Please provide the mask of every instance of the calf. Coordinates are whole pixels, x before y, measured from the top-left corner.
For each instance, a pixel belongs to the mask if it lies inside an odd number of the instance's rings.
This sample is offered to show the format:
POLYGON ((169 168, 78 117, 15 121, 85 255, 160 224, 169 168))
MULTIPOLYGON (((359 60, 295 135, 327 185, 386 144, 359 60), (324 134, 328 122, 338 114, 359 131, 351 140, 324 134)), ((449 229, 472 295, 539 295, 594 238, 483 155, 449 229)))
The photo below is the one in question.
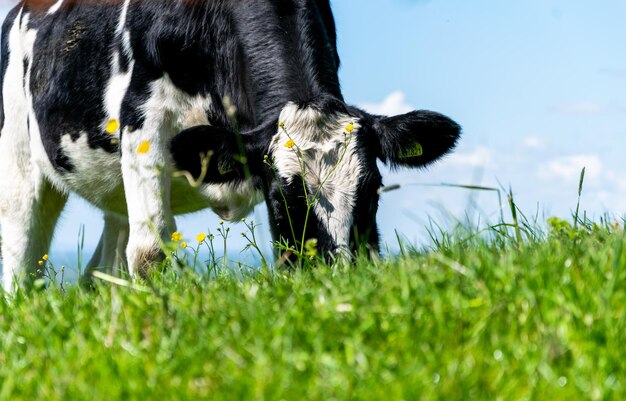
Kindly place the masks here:
POLYGON ((461 129, 445 115, 420 110, 396 117, 374 116, 344 103, 337 72, 339 65, 334 22, 328 0, 148 0, 23 0, 8 14, 2 28, 1 55, 2 106, 0 117, 0 217, 5 291, 12 291, 17 280, 28 282, 36 273, 36 261, 48 250, 54 227, 71 191, 105 212, 105 230, 89 267, 113 265, 124 259, 132 276, 143 275, 161 253, 159 244, 175 230, 174 216, 209 207, 228 220, 241 219, 263 198, 267 204, 274 240, 297 245, 314 237, 323 255, 353 250, 359 240, 378 248, 376 216, 381 178, 376 159, 395 167, 419 168, 433 162, 454 148, 461 129), (193 186, 173 173, 185 169, 201 183, 193 186))

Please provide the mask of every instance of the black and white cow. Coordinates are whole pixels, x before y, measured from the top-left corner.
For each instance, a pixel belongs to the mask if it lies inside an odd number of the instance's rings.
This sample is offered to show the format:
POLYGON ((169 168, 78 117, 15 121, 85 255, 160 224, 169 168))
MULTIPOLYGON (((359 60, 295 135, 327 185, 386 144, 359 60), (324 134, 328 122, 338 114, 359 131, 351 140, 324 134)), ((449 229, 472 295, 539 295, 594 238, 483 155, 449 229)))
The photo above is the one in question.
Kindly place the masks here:
POLYGON ((461 128, 447 117, 430 111, 416 111, 397 117, 374 116, 344 103, 339 83, 335 25, 328 0, 23 0, 9 13, 3 25, 1 63, 2 95, 0 147, 0 217, 5 290, 12 291, 16 281, 28 281, 36 270, 37 260, 47 251, 57 219, 71 191, 105 211, 105 228, 90 266, 111 266, 126 259, 131 275, 141 275, 160 254, 160 245, 175 229, 174 216, 209 207, 228 220, 239 219, 264 199, 267 205, 274 240, 318 239, 318 249, 329 254, 354 249, 357 238, 378 248, 376 216, 381 178, 376 159, 395 167, 423 167, 454 148, 461 128), (198 188, 171 173, 183 169, 204 180, 198 188), (320 193, 305 226, 306 193, 320 193), (200 154, 213 154, 203 175, 200 154), (275 166, 273 170, 264 163, 264 156, 275 166), (296 147, 283 146, 291 139, 296 147))

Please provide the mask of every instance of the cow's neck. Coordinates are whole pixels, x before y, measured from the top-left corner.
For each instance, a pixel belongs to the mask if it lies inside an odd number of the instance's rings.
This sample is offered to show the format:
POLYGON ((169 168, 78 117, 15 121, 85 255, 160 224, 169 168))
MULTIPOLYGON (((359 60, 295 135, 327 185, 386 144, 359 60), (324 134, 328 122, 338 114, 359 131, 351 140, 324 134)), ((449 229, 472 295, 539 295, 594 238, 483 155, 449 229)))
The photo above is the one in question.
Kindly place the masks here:
POLYGON ((293 1, 281 8, 264 1, 254 1, 237 9, 238 32, 245 57, 247 74, 250 80, 249 89, 254 99, 255 119, 258 124, 277 118, 281 110, 287 102, 306 103, 322 98, 331 98, 342 99, 337 73, 338 63, 334 40, 334 26, 329 26, 325 23, 316 6, 309 1, 293 1))

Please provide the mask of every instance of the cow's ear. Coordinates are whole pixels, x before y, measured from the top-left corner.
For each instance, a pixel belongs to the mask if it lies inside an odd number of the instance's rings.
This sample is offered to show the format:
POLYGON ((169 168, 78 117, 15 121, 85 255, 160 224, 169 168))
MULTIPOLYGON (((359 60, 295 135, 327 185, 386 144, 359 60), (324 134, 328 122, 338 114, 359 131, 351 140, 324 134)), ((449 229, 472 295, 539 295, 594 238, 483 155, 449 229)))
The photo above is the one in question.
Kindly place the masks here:
POLYGON ((385 163, 393 167, 421 167, 435 161, 453 149, 460 135, 461 127, 448 117, 431 111, 420 110, 397 116, 376 118, 374 126, 379 139, 380 147, 379 158, 385 163))
POLYGON ((225 128, 203 125, 189 128, 181 132, 174 137, 170 145, 170 150, 176 169, 188 172, 197 180, 201 178, 203 182, 212 183, 220 183, 243 179, 253 175, 257 165, 262 159, 262 150, 255 137, 251 135, 239 134, 225 128))

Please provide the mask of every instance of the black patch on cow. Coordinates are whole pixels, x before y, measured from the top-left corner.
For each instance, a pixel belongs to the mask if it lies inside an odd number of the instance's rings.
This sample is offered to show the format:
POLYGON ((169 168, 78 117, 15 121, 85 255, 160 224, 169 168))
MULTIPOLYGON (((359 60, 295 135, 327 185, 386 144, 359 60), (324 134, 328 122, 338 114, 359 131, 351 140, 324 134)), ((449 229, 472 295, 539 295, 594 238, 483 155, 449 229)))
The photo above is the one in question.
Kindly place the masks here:
POLYGON ((229 130, 224 128, 208 126, 197 126, 183 131, 172 140, 170 147, 173 160, 179 169, 189 172, 195 179, 199 179, 202 173, 202 163, 203 157, 208 163, 205 172, 207 182, 218 183, 238 181, 245 179, 246 175, 243 160, 245 152, 240 152, 236 134, 229 130))
POLYGON ((351 249, 355 249, 365 247, 375 251, 379 251, 379 244, 380 236, 378 230, 376 218, 379 202, 379 194, 378 192, 382 185, 382 178, 377 165, 376 149, 377 149, 376 138, 369 124, 365 122, 361 122, 361 128, 358 133, 354 138, 356 142, 355 150, 361 163, 364 163, 362 167, 362 175, 359 179, 357 188, 355 204, 356 206, 353 211, 353 226, 350 233, 350 243, 351 249))

